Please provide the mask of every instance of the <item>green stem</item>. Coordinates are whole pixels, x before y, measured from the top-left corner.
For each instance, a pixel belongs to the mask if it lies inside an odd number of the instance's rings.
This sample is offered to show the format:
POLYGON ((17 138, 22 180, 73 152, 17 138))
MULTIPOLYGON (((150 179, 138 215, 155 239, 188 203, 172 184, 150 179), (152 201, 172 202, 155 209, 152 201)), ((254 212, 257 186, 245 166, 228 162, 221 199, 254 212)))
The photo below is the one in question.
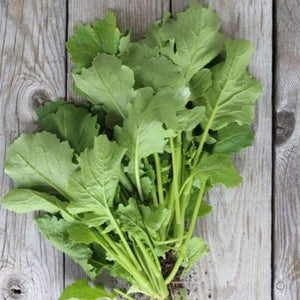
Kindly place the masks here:
POLYGON ((120 178, 120 182, 124 187, 126 190, 132 193, 134 192, 134 190, 132 184, 124 172, 121 172, 120 178))
POLYGON ((110 211, 109 212, 110 216, 110 220, 113 224, 124 246, 129 256, 132 261, 132 263, 136 265, 138 267, 140 267, 127 241, 119 227, 116 221, 110 211))
POLYGON ((171 272, 167 278, 166 277, 165 283, 168 285, 173 279, 176 275, 179 269, 184 258, 190 241, 192 237, 193 233, 196 223, 198 214, 202 200, 204 194, 206 183, 206 181, 202 183, 194 210, 190 223, 188 231, 186 237, 185 241, 181 248, 180 254, 171 272))
POLYGON ((149 253, 142 242, 137 239, 136 242, 137 240, 138 245, 142 252, 147 263, 150 268, 150 272, 152 273, 153 272, 156 278, 156 281, 158 285, 158 294, 164 298, 168 296, 168 290, 167 286, 164 281, 161 270, 159 270, 153 260, 149 254, 149 253))
POLYGON ((154 156, 155 163, 156 169, 156 175, 158 191, 159 201, 160 204, 164 204, 165 200, 164 202, 163 186, 162 183, 161 168, 160 161, 158 153, 155 153, 154 156))
POLYGON ((137 269, 135 267, 132 263, 131 261, 116 244, 116 242, 111 239, 108 234, 103 233, 98 227, 97 230, 97 234, 94 233, 98 243, 113 257, 116 262, 117 262, 133 276, 137 282, 141 283, 149 293, 153 294, 153 288, 150 284, 146 277, 137 269))
POLYGON ((134 245, 135 254, 139 261, 144 271, 144 272, 147 276, 149 281, 154 288, 156 292, 159 290, 159 286, 157 282, 157 279, 152 272, 153 271, 149 268, 149 264, 145 261, 145 257, 143 251, 139 248, 134 245))
POLYGON ((215 116, 217 109, 218 105, 216 105, 212 113, 209 118, 203 133, 202 134, 195 157, 194 158, 192 166, 195 167, 198 163, 201 153, 203 149, 204 144, 207 138, 209 130, 211 126, 215 116))
POLYGON ((156 245, 160 245, 171 244, 176 242, 181 241, 186 237, 184 236, 181 238, 177 238, 164 241, 159 242, 155 242, 156 245))
POLYGON ((177 161, 176 156, 174 143, 172 138, 170 138, 170 144, 172 155, 172 167, 173 173, 172 192, 172 197, 174 197, 175 207, 175 212, 176 224, 180 224, 181 222, 180 204, 179 191, 178 182, 177 165, 177 161))
POLYGON ((124 292, 116 288, 114 288, 114 290, 116 293, 129 300, 137 300, 124 292))

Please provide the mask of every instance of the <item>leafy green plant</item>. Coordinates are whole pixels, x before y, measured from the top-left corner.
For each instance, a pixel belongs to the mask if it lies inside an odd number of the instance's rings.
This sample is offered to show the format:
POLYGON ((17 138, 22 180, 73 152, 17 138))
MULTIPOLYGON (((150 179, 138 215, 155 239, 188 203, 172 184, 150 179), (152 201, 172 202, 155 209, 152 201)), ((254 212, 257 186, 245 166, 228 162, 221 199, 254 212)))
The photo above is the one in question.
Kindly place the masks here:
POLYGON ((133 299, 129 294, 141 293, 153 299, 182 298, 185 292, 178 291, 177 296, 173 282, 181 279, 199 259, 209 251, 206 243, 199 237, 193 237, 196 219, 210 213, 211 207, 202 199, 208 190, 217 184, 232 188, 240 184, 241 178, 233 164, 231 155, 252 144, 253 136, 249 126, 253 119, 255 102, 262 90, 261 85, 246 71, 253 48, 248 41, 227 39, 220 31, 219 17, 211 11, 197 4, 193 4, 186 12, 179 13, 175 20, 167 13, 162 20, 150 24, 144 38, 137 42, 130 42, 130 30, 123 34, 117 29, 114 13, 108 12, 105 19, 95 21, 93 26, 79 24, 67 46, 73 64, 74 91, 90 102, 78 106, 71 102, 59 100, 47 103, 37 109, 38 121, 42 131, 34 134, 23 133, 8 149, 5 168, 6 173, 13 179, 15 188, 5 195, 3 203, 6 208, 19 213, 40 210, 48 212, 36 218, 35 223, 40 232, 55 247, 71 257, 78 263, 92 280, 105 269, 114 277, 121 277, 131 284, 126 292, 115 289, 113 294, 109 294, 100 286, 89 286, 87 281, 81 280, 66 288, 60 299, 82 299, 115 298, 117 294, 133 299))

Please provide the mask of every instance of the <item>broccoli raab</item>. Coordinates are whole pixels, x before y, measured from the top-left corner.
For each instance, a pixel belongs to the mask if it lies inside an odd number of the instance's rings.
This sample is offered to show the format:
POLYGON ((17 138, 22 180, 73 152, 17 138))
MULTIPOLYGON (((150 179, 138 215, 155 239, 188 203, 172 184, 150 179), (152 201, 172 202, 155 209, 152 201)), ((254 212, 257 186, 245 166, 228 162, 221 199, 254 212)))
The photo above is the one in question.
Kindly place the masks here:
POLYGON ((24 133, 8 148, 5 171, 13 180, 15 188, 6 194, 3 201, 6 208, 19 213, 41 210, 47 212, 35 219, 36 227, 49 242, 78 263, 92 280, 105 269, 114 277, 121 277, 131 285, 127 291, 115 289, 110 294, 99 285, 90 286, 87 281, 81 279, 65 289, 60 299, 96 300, 102 297, 116 299, 117 295, 133 299, 135 293, 142 293, 152 299, 182 299, 184 293, 173 286, 172 282, 183 277, 198 260, 208 252, 208 247, 201 237, 192 237, 197 218, 208 214, 212 207, 202 199, 208 190, 219 183, 230 189, 240 184, 241 177, 233 165, 232 154, 251 144, 253 135, 249 126, 253 119, 255 102, 262 90, 261 85, 246 71, 253 48, 250 42, 242 40, 230 40, 220 33, 220 24, 218 16, 210 10, 197 4, 192 4, 189 9, 172 18, 167 13, 162 20, 150 24, 143 39, 136 42, 130 41, 130 31, 122 33, 117 29, 115 15, 109 11, 103 20, 96 20, 92 26, 79 24, 72 39, 66 43, 73 64, 74 91, 88 102, 78 105, 69 101, 59 100, 47 103, 37 109, 38 121, 41 131, 33 134, 24 133))

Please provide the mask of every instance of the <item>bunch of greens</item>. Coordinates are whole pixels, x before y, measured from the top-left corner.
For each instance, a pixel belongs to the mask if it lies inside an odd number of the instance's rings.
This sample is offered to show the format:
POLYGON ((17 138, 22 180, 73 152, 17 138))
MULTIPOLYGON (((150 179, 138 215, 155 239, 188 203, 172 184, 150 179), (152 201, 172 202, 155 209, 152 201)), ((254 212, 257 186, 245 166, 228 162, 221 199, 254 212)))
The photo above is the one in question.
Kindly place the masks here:
MULTIPOLYGON (((126 294, 116 288, 115 292, 132 299, 130 293, 141 293, 153 299, 168 299, 173 281, 182 278, 199 259, 208 252, 208 247, 200 237, 192 237, 197 218, 208 214, 212 208, 202 199, 206 192, 218 183, 230 189, 240 184, 241 178, 233 164, 231 155, 252 144, 253 136, 249 126, 253 119, 255 101, 261 93, 261 85, 246 71, 253 48, 248 41, 227 39, 219 32, 220 24, 218 16, 211 11, 195 3, 185 12, 179 13, 175 20, 167 13, 162 20, 149 25, 144 39, 137 42, 130 42, 130 30, 123 34, 117 29, 114 13, 108 12, 104 20, 96 20, 92 26, 79 24, 72 39, 67 42, 67 49, 75 66, 73 70, 74 92, 88 100, 89 104, 76 105, 71 102, 59 100, 47 103, 37 109, 38 123, 42 130, 34 134, 23 133, 8 149, 5 170, 14 182, 15 188, 5 195, 3 203, 7 209, 20 213, 41 210, 47 213, 36 218, 35 223, 40 232, 54 246, 74 259, 93 281, 105 268, 114 277, 121 277, 131 284, 126 294)), ((67 288, 60 299, 81 299, 116 298, 115 294, 109 294, 100 286, 90 287, 86 281, 80 280, 67 288)))

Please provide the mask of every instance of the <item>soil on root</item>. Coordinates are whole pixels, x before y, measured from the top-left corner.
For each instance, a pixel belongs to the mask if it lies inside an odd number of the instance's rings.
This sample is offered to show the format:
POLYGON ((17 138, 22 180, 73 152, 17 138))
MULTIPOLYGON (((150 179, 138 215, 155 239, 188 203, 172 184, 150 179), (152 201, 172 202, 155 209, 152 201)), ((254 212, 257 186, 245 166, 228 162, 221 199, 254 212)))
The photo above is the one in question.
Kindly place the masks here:
MULTIPOLYGON (((181 277, 183 269, 184 268, 180 267, 176 275, 172 281, 168 286, 169 294, 170 294, 169 299, 170 300, 182 300, 186 299, 187 295, 187 291, 183 285, 183 281, 181 277)), ((171 272, 173 268, 176 261, 176 257, 172 251, 170 251, 166 253, 166 257, 164 258, 160 258, 160 263, 162 267, 162 273, 164 278, 166 279, 171 272)))

